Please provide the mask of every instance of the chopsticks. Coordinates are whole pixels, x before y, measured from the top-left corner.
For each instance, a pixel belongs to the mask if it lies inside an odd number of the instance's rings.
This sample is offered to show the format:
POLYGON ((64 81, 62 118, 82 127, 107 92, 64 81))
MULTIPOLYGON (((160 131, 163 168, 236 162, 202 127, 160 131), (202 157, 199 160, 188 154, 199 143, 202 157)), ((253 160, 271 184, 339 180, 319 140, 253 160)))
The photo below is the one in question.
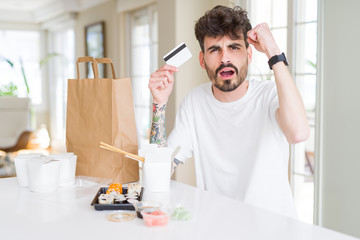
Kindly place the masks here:
POLYGON ((140 162, 145 162, 145 158, 131 153, 125 152, 127 151, 122 150, 110 145, 103 142, 100 142, 100 148, 101 148, 115 152, 116 152, 120 153, 125 154, 126 157, 136 160, 140 162))

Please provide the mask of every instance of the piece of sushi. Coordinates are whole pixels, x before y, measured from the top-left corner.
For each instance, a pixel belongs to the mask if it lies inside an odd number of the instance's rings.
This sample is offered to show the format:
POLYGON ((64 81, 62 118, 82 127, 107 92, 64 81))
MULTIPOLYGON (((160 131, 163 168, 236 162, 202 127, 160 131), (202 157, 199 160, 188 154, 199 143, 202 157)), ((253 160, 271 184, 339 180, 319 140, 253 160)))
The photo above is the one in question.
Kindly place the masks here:
POLYGON ((127 193, 131 193, 136 192, 139 196, 141 192, 141 187, 139 183, 131 183, 128 185, 128 189, 127 193))
POLYGON ((120 194, 116 196, 115 195, 114 202, 116 204, 121 204, 125 203, 127 199, 126 198, 124 195, 120 194))
POLYGON ((114 201, 114 196, 109 194, 100 194, 100 197, 99 195, 98 200, 99 204, 112 204, 114 201))
POLYGON ((122 184, 118 183, 113 183, 115 184, 111 184, 107 190, 107 192, 105 193, 109 194, 115 192, 119 194, 122 194, 123 189, 122 188, 122 184))

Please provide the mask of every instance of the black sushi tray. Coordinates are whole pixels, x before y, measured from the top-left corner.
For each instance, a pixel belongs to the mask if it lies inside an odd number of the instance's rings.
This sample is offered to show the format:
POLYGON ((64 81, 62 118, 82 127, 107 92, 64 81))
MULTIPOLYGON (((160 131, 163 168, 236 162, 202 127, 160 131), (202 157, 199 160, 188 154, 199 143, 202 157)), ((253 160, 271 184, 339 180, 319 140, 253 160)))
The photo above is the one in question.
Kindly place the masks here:
MULTIPOLYGON (((134 211, 135 209, 133 205, 133 204, 126 202, 127 203, 113 204, 99 204, 98 199, 98 198, 100 195, 101 194, 105 194, 108 188, 109 187, 101 187, 96 194, 91 204, 93 207, 94 205, 95 210, 129 210, 134 211)), ((141 201, 143 196, 143 188, 141 188, 141 191, 137 200, 141 201)), ((126 194, 128 189, 127 187, 123 187, 123 194, 126 194)))

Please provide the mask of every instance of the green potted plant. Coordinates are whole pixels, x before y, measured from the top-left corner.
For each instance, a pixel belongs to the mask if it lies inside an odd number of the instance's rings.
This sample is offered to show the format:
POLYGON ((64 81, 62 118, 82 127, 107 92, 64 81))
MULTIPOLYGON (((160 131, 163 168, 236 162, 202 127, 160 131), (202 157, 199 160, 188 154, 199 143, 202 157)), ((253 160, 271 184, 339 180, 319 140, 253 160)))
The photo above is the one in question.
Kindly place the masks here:
MULTIPOLYGON (((9 83, 1 85, 0 86, 0 97, 18 97, 18 87, 15 83, 11 82, 9 82, 9 83)), ((29 101, 30 89, 28 83, 28 78, 27 78, 22 59, 20 58, 19 57, 19 61, 21 72, 22 77, 26 88, 26 92, 27 96, 24 98, 24 101, 29 101)), ((39 68, 40 68, 50 60, 53 58, 61 55, 57 53, 52 53, 48 54, 43 58, 39 61, 39 68)), ((0 61, 4 61, 8 63, 11 68, 15 71, 15 69, 13 61, 4 57, 0 56, 0 61)), ((31 106, 31 126, 36 129, 35 122, 35 116, 33 108, 31 106)), ((14 102, 15 106, 21 99, 13 100, 7 99, 6 101, 7 107, 11 107, 11 102, 14 102)))

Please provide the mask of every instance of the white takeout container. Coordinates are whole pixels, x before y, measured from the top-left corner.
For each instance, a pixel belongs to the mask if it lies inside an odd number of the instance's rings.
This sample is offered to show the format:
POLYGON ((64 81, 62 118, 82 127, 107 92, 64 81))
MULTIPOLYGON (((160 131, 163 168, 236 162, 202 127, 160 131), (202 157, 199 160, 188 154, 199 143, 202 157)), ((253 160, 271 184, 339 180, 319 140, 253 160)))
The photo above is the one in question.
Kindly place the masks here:
POLYGON ((154 192, 165 192, 170 190, 171 165, 172 149, 165 147, 157 148, 159 147, 148 147, 145 151, 141 151, 141 153, 145 158, 145 162, 142 169, 143 175, 143 186, 145 191, 154 192))
POLYGON ((36 157, 39 157, 43 154, 41 153, 33 153, 29 154, 19 154, 19 155, 15 157, 14 161, 17 179, 20 187, 28 187, 29 185, 29 181, 27 164, 29 160, 36 157))
POLYGON ((60 162, 59 160, 54 160, 53 158, 45 156, 39 156, 41 157, 34 158, 29 160, 27 165, 28 169, 29 179, 29 187, 30 191, 37 192, 51 192, 56 191, 59 182, 60 162))
MULTIPOLYGON (((77 159, 77 156, 72 153, 53 154, 48 156, 43 155, 40 153, 33 153, 29 154, 21 154, 17 156, 14 160, 17 178, 20 187, 30 187, 30 175, 34 176, 33 177, 33 182, 38 182, 41 177, 45 177, 44 173, 42 173, 43 169, 51 168, 59 168, 59 172, 51 177, 58 179, 52 181, 56 186, 61 186, 61 187, 74 185, 76 177, 75 175, 77 159), (59 162, 60 167, 52 166, 54 162, 48 163, 50 160, 59 162), (28 166, 30 161, 32 162, 34 160, 30 167, 28 166), (37 174, 41 174, 38 177, 37 174)), ((38 189, 33 185, 30 190, 38 189)))
POLYGON ((61 154, 57 154, 49 155, 53 160, 59 160, 60 162, 59 182, 58 185, 63 187, 64 186, 71 186, 75 184, 75 176, 76 168, 77 156, 72 153, 65 153, 61 154))

